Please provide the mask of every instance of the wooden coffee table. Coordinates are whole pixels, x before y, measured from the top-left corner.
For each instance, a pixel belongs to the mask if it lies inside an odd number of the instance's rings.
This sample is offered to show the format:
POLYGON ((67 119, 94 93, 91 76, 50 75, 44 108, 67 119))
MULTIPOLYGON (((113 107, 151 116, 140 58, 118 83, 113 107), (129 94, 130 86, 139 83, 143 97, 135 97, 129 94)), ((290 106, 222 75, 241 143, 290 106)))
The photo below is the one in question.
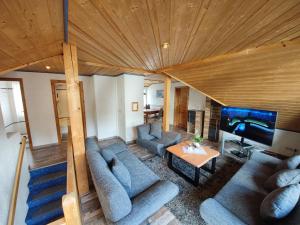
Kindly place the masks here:
POLYGON ((219 152, 215 150, 208 146, 201 146, 206 152, 208 154, 199 155, 201 154, 185 153, 183 151, 183 147, 187 146, 192 142, 190 141, 185 141, 176 145, 168 147, 167 150, 169 156, 168 159, 168 167, 174 171, 185 179, 190 182, 196 186, 199 184, 200 168, 211 173, 215 173, 216 165, 216 159, 220 154, 219 152), (192 179, 173 166, 172 160, 173 156, 174 155, 183 160, 191 165, 195 168, 195 174, 194 179, 192 179), (211 167, 209 168, 203 165, 209 163, 207 162, 211 161, 211 167))

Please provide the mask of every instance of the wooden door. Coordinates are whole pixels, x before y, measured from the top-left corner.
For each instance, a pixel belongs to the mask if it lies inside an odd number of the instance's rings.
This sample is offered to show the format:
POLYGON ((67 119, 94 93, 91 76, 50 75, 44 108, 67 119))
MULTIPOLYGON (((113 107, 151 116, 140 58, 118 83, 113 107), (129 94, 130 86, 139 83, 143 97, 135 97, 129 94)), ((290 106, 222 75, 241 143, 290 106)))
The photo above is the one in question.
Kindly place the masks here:
POLYGON ((188 105, 189 91, 189 87, 178 87, 176 88, 175 89, 175 93, 174 112, 174 126, 177 127, 187 130, 188 112, 188 105))
MULTIPOLYGON (((58 142, 60 145, 62 141, 61 132, 61 126, 64 126, 69 124, 69 119, 68 104, 66 96, 64 95, 68 94, 62 90, 61 89, 60 94, 56 89, 56 84, 61 84, 66 85, 66 81, 64 80, 51 80, 51 85, 53 101, 54 110, 56 123, 57 133, 58 142)), ((80 89, 80 93, 82 112, 83 125, 85 138, 87 137, 86 128, 85 108, 84 95, 83 84, 81 80, 79 83, 80 89)))

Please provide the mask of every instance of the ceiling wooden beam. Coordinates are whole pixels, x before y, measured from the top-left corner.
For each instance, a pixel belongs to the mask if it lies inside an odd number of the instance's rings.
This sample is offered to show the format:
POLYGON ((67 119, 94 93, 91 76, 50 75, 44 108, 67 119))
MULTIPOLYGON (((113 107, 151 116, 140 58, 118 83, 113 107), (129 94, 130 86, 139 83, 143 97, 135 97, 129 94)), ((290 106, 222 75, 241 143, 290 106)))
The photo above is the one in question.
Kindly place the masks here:
POLYGON ((170 73, 166 72, 161 72, 167 76, 171 77, 175 79, 185 85, 189 87, 203 95, 204 95, 209 98, 222 105, 226 105, 226 104, 216 99, 210 95, 208 95, 208 94, 201 91, 190 84, 185 82, 185 81, 182 80, 175 76, 170 73))
POLYGON ((132 73, 141 74, 145 75, 156 74, 155 72, 142 69, 138 68, 123 67, 119 66, 110 65, 97 63, 91 62, 79 61, 79 65, 80 64, 91 66, 102 68, 117 69, 123 71, 127 73, 132 73))
POLYGON ((69 17, 68 19, 69 15, 69 4, 68 0, 64 0, 63 5, 63 12, 64 28, 64 42, 67 43, 68 43, 68 39, 69 33, 68 26, 69 20, 68 22, 69 17))
POLYGON ((0 75, 1 75, 17 70, 30 66, 36 64, 46 61, 55 57, 62 56, 60 53, 59 55, 57 55, 41 59, 31 62, 19 65, 0 71, 0 75))

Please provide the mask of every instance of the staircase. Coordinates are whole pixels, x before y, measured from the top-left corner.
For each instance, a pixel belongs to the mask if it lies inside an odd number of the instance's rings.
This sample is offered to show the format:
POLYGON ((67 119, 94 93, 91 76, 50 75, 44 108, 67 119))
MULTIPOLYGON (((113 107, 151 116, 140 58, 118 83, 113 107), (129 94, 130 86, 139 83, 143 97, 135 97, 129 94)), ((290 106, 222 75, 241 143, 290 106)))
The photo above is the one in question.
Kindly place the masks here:
POLYGON ((29 209, 25 221, 27 225, 44 225, 49 223, 63 216, 62 203, 62 197, 66 192, 66 182, 67 162, 62 162, 64 163, 60 163, 46 167, 35 169, 30 171, 30 180, 28 184, 29 192, 27 202, 29 209))

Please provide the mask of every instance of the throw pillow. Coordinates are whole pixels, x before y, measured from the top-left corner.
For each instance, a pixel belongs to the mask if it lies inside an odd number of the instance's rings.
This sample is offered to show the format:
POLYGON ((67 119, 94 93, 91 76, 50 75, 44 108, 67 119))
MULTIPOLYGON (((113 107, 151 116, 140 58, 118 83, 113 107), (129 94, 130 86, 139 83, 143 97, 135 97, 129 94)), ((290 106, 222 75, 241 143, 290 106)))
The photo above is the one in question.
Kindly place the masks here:
POLYGON ((139 139, 148 140, 153 140, 155 137, 149 134, 150 132, 150 124, 143 124, 145 125, 141 125, 137 127, 137 131, 139 139))
POLYGON ((159 139, 163 138, 162 137, 162 126, 160 122, 153 122, 155 123, 151 123, 150 128, 150 135, 151 135, 159 139))
POLYGON ((277 220, 286 217, 295 207, 296 206, 299 199, 300 193, 300 184, 294 184, 281 188, 275 190, 266 196, 262 203, 260 207, 260 214, 263 219, 268 220, 277 220))
POLYGON ((130 174, 128 170, 122 162, 116 158, 113 158, 111 162, 111 170, 113 174, 121 184, 129 195, 130 191, 131 193, 131 179, 130 174))
POLYGON ((104 158, 107 163, 110 163, 113 158, 117 156, 112 152, 113 151, 107 149, 103 149, 101 152, 102 157, 104 158))
POLYGON ((287 159, 282 161, 277 167, 277 171, 284 169, 295 169, 300 166, 300 155, 297 155, 293 156, 287 159))
POLYGON ((296 184, 300 182, 300 169, 296 169, 292 170, 284 169, 286 170, 282 170, 269 177, 264 184, 265 189, 271 191, 272 191, 278 188, 290 185, 291 184, 296 184))

